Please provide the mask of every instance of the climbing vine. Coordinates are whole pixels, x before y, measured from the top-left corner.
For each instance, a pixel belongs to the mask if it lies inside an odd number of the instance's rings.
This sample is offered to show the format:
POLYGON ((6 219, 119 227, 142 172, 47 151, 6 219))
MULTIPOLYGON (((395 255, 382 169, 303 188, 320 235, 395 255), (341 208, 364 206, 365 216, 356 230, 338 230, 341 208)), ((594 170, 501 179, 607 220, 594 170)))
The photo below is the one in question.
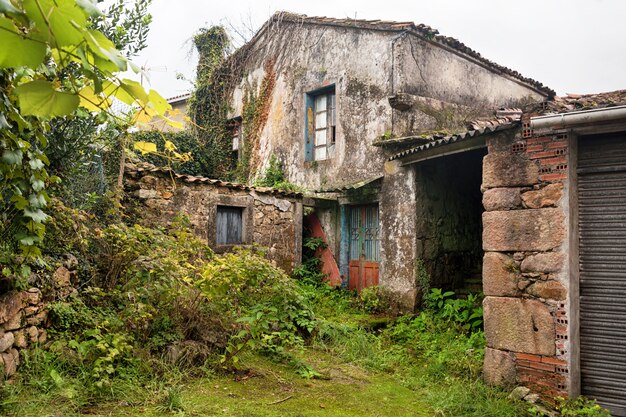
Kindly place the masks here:
POLYGON ((249 55, 249 46, 245 45, 231 54, 231 42, 224 28, 220 26, 216 26, 199 31, 194 38, 194 43, 199 56, 196 87, 191 100, 189 113, 192 126, 192 132, 203 150, 202 161, 204 175, 215 178, 234 180, 247 183, 252 181, 256 174, 258 162, 259 136, 267 121, 276 77, 273 62, 269 61, 264 65, 265 74, 260 85, 246 80, 244 84, 243 102, 241 120, 230 120, 229 115, 234 91, 245 77, 249 55), (239 159, 233 158, 231 145, 234 129, 238 128, 240 122, 242 126, 243 146, 239 148, 239 159))

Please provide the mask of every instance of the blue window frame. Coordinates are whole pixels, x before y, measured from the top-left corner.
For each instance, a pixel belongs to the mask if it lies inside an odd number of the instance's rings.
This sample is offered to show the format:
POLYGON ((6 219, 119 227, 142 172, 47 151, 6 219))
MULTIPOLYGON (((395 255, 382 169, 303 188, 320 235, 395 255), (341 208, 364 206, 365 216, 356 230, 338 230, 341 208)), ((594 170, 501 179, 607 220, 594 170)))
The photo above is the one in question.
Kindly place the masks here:
POLYGON ((335 85, 322 88, 305 94, 305 100, 306 109, 305 118, 305 158, 307 161, 320 160, 324 160, 332 158, 334 154, 336 137, 336 110, 335 85))

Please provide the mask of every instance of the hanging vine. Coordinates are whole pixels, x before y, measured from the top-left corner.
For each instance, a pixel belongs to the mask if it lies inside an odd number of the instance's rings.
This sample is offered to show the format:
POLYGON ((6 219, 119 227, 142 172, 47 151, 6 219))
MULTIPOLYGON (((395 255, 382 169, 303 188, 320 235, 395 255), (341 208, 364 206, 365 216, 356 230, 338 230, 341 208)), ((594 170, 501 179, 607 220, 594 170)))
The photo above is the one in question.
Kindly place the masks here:
POLYGON ((248 183, 253 179, 258 168, 259 136, 267 121, 276 77, 273 61, 269 61, 264 65, 265 74, 259 86, 254 83, 245 81, 241 119, 243 127, 243 144, 237 161, 232 156, 232 141, 234 122, 228 118, 234 91, 246 76, 247 65, 250 54, 250 44, 245 45, 230 55, 231 43, 227 34, 223 27, 216 26, 201 30, 194 38, 194 43, 199 55, 196 88, 190 101, 189 113, 191 120, 193 134, 204 151, 200 157, 204 168, 204 175, 215 178, 233 180, 248 183))

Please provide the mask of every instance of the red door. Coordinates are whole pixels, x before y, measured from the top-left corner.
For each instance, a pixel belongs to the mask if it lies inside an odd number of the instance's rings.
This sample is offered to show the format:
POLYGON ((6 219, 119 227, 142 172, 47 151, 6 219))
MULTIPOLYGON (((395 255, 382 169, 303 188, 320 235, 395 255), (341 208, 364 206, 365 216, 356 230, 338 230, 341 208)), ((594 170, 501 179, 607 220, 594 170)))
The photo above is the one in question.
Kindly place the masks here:
POLYGON ((379 279, 380 246, 379 231, 379 211, 377 204, 350 206, 350 249, 349 272, 349 289, 356 289, 359 293, 363 288, 378 285, 379 279))

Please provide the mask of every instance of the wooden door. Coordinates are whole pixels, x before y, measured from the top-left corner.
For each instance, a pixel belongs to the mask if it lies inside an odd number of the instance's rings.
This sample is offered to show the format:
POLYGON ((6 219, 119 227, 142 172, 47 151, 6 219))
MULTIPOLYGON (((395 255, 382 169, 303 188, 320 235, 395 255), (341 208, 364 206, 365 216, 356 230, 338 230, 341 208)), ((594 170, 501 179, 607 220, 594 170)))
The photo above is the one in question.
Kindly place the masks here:
POLYGON ((378 285, 379 280, 380 242, 379 234, 380 230, 379 223, 379 213, 378 204, 372 204, 370 205, 359 205, 350 207, 350 246, 349 269, 349 289, 356 289, 359 293, 363 288, 378 285))

